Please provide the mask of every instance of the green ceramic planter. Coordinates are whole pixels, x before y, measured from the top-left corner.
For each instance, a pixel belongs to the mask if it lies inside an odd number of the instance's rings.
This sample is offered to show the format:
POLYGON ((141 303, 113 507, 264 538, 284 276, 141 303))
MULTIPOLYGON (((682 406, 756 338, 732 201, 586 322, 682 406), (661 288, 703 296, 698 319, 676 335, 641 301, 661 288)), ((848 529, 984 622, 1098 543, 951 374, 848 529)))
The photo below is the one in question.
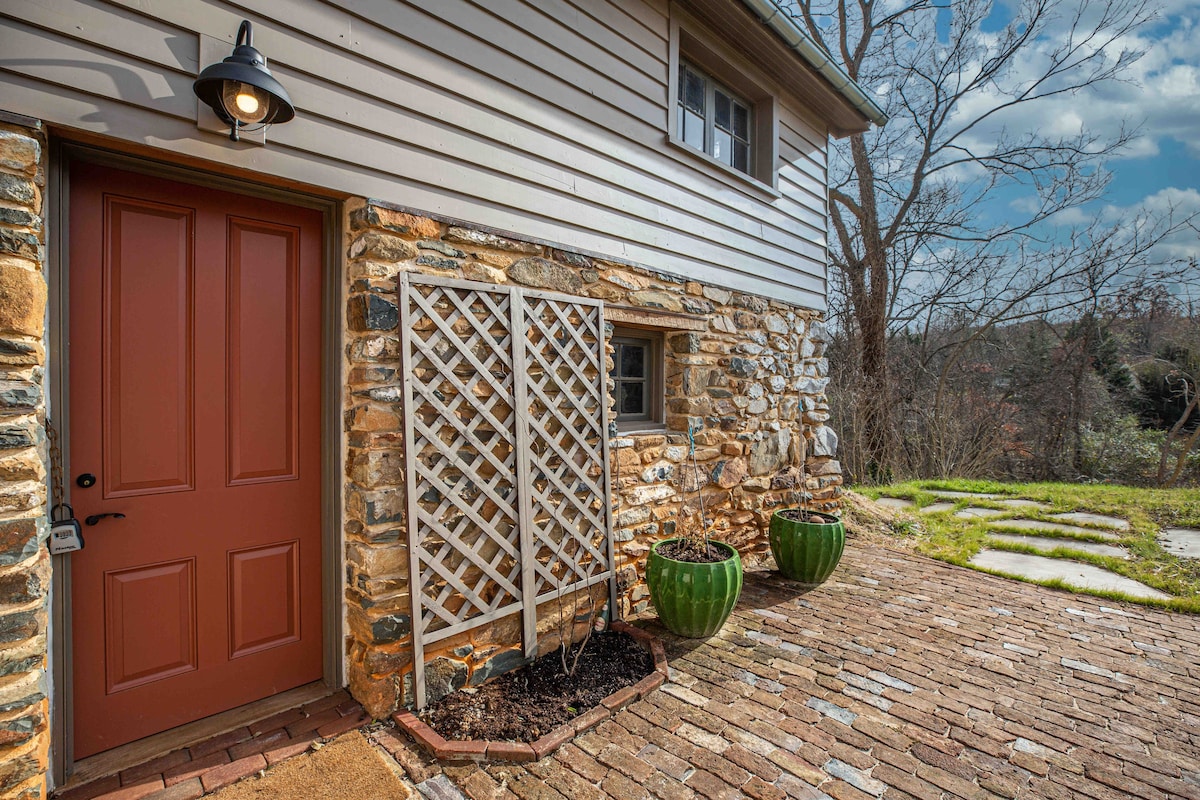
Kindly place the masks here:
POLYGON ((844 548, 845 534, 843 523, 834 517, 820 515, 831 522, 823 523, 792 521, 775 512, 770 523, 769 542, 772 553, 780 570, 786 577, 806 584, 819 584, 827 579, 839 563, 844 548))
POLYGON ((727 620, 740 594, 742 583, 742 565, 740 557, 734 547, 718 542, 711 543, 730 554, 725 561, 714 563, 695 563, 679 561, 658 554, 659 547, 678 540, 670 539, 655 544, 648 555, 646 577, 652 602, 663 624, 675 634, 689 638, 704 638, 714 635, 727 620))

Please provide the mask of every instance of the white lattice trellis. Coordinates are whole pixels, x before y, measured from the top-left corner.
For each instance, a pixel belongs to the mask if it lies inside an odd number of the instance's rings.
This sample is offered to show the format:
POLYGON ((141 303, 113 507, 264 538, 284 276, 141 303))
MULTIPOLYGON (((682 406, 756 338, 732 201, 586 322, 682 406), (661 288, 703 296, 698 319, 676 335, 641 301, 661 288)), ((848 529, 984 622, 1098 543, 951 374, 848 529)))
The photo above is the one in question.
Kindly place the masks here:
POLYGON ((520 611, 526 656, 536 656, 536 609, 539 602, 609 581, 610 609, 616 609, 608 468, 603 303, 511 287, 405 274, 399 280, 402 338, 410 573, 413 608, 414 683, 418 708, 424 704, 423 655, 427 645, 520 611))

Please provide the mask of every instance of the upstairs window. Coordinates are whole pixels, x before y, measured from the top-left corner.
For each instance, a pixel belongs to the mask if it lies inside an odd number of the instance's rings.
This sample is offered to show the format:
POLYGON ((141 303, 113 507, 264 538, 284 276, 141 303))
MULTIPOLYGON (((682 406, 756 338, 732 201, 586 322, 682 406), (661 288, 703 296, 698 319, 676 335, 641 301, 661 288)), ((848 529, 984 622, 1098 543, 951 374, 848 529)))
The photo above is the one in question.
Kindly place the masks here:
POLYGON ((689 62, 681 60, 679 66, 679 84, 677 90, 677 130, 679 138, 686 144, 743 173, 751 174, 753 161, 751 148, 752 112, 750 104, 689 62))

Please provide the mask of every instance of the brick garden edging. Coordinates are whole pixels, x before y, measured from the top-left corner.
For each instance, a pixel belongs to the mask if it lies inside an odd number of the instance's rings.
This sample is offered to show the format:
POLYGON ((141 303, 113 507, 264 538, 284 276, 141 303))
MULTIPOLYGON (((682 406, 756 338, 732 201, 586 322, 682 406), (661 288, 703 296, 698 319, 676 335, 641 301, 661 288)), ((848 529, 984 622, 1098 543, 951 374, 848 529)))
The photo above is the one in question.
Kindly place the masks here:
POLYGON ((542 759, 576 737, 592 729, 632 703, 649 695, 667 680, 668 665, 663 643, 651 634, 617 619, 609 625, 611 631, 628 634, 651 654, 655 663, 655 671, 631 686, 617 690, 602 700, 599 705, 567 722, 532 743, 479 740, 447 740, 407 709, 400 710, 391 718, 405 731, 428 753, 441 761, 458 762, 482 762, 489 761, 530 762, 542 759))

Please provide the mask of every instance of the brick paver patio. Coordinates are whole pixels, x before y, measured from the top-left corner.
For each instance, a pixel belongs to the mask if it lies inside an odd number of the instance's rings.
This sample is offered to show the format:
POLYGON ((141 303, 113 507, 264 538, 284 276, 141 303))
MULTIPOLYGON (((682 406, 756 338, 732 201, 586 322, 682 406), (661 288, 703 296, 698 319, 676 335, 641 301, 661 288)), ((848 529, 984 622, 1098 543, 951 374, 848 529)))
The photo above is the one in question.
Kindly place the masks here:
MULTIPOLYGON (((718 636, 706 641, 678 640, 661 629, 652 615, 640 623, 665 639, 673 681, 535 764, 439 766, 394 728, 369 726, 365 733, 400 763, 423 799, 651 798, 946 798, 1200 798, 1200 618, 1043 589, 852 540, 832 580, 809 592, 771 572, 750 572, 735 614, 718 636)), ((199 796, 307 749, 310 743, 365 724, 361 709, 343 693, 69 792, 70 797, 175 800, 199 796)))
POLYGON ((673 639, 648 619, 644 624, 666 639, 674 681, 549 757, 529 765, 437 766, 394 730, 376 731, 375 740, 395 755, 427 798, 681 798, 991 798, 1200 798, 1200 619, 1040 588, 853 541, 831 581, 809 593, 769 572, 749 573, 739 608, 720 635, 704 642, 673 639))

